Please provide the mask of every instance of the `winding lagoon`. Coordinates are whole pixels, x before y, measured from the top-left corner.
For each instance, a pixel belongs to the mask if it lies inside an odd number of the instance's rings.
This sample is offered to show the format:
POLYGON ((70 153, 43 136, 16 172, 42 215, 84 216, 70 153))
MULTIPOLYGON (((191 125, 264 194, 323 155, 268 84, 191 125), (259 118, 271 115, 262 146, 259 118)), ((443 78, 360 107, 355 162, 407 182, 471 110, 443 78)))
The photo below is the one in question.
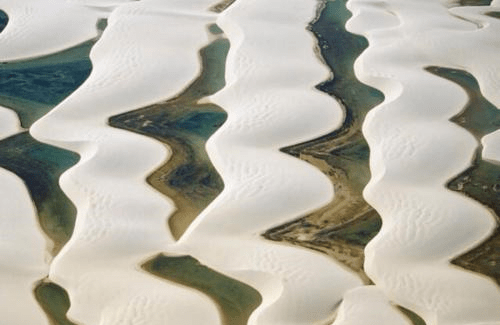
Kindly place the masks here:
MULTIPOLYGON (((210 103, 198 103, 201 99, 216 92, 224 87, 224 75, 225 61, 229 45, 227 39, 219 38, 200 51, 202 62, 202 71, 197 79, 183 92, 171 100, 115 116, 109 119, 109 125, 153 137, 165 143, 172 150, 172 155, 166 163, 148 177, 148 182, 159 191, 174 200, 177 210, 169 219, 168 224, 173 236, 178 239, 189 225, 196 217, 223 189, 223 182, 210 161, 205 150, 205 142, 226 120, 227 114, 217 105, 210 103)), ((211 25, 209 31, 219 33, 215 25, 211 25)))
POLYGON ((322 91, 330 95, 341 104, 344 110, 344 122, 340 128, 319 138, 281 149, 282 151, 307 161, 317 167, 331 179, 335 189, 335 196, 332 202, 318 210, 299 219, 267 231, 264 235, 267 239, 289 242, 325 252, 358 273, 367 283, 371 282, 363 273, 364 247, 376 234, 382 224, 377 213, 362 197, 363 189, 370 179, 369 162, 369 148, 361 132, 361 127, 367 111, 384 100, 382 93, 358 81, 353 70, 354 61, 368 45, 365 38, 345 31, 345 25, 351 14, 346 7, 347 0, 340 1, 325 1, 317 18, 310 27, 318 41, 318 47, 325 62, 330 68, 334 78, 317 86, 322 91))
POLYGON ((246 325, 252 312, 261 304, 262 298, 258 291, 247 285, 239 281, 230 278, 203 265, 191 256, 168 256, 161 254, 142 265, 143 269, 161 278, 177 283, 181 285, 185 285, 200 291, 211 297, 219 307, 222 315, 222 321, 224 325, 246 325))
MULTIPOLYGON (((205 141, 225 122, 227 115, 223 109, 209 102, 201 103, 200 100, 215 93, 224 87, 225 62, 229 47, 229 41, 222 37, 222 31, 216 24, 208 25, 208 30, 216 39, 200 51, 202 69, 200 75, 180 94, 171 100, 112 117, 108 120, 111 126, 150 136, 166 144, 173 153, 168 161, 147 178, 148 183, 160 192, 173 200, 177 209, 169 218, 168 225, 174 238, 179 239, 189 225, 198 215, 223 189, 224 185, 221 178, 210 161, 205 149, 205 141)), ((207 295, 215 301, 221 313, 222 320, 225 325, 246 325, 251 313, 260 305, 262 298, 258 291, 247 285, 204 266, 191 256, 168 256, 160 253, 142 265, 144 270, 163 279, 193 288, 207 295)))
POLYGON ((447 187, 451 190, 459 192, 479 202, 490 209, 497 219, 497 227, 491 236, 481 244, 465 253, 453 259, 452 263, 469 270, 483 274, 490 277, 500 285, 500 270, 498 266, 500 262, 500 167, 497 163, 482 160, 482 153, 481 137, 500 129, 500 110, 489 101, 483 97, 478 83, 475 77, 466 71, 462 70, 434 66, 426 68, 427 71, 458 84, 467 94, 470 99, 461 112, 450 120, 464 128, 474 135, 478 142, 478 148, 470 167, 448 182, 447 187))
MULTIPOLYGON (((59 179, 62 173, 79 161, 79 155, 35 140, 26 130, 0 141, 0 166, 13 172, 24 181, 37 211, 38 221, 42 231, 47 237, 47 251, 55 257, 72 235, 76 216, 76 208, 59 187, 59 179)), ((89 41, 80 45, 55 54, 23 61, 7 62, 0 64, 0 105, 10 109, 17 113, 22 128, 27 129, 37 120, 48 112, 81 85, 89 75, 92 67, 89 57, 89 52, 95 41, 89 41)), ((35 297, 53 325, 74 325, 65 316, 70 304, 68 296, 64 289, 47 279, 35 283, 34 293, 35 297)), ((0 19, 0 24, 7 21, 0 19)))

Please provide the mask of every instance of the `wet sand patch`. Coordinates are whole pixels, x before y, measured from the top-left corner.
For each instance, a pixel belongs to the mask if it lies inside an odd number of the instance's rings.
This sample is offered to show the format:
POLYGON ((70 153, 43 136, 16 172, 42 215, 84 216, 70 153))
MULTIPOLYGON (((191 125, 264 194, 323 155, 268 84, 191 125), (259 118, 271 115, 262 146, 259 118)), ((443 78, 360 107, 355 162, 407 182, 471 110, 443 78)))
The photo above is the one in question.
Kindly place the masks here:
POLYGON ((452 179, 447 184, 447 188, 454 191, 459 192, 481 203, 491 211, 497 220, 497 227, 491 236, 478 246, 452 260, 451 263, 464 268, 490 277, 500 285, 500 236, 500 165, 483 160, 481 156, 482 148, 480 140, 483 136, 500 128, 500 110, 483 97, 477 81, 470 73, 462 70, 439 67, 427 67, 426 70, 436 75, 449 80, 461 86, 469 97, 469 101, 461 112, 450 120, 463 127, 476 137, 479 145, 470 167, 452 179))
POLYGON ((247 285, 241 282, 226 276, 209 268, 190 256, 173 256, 171 257, 160 254, 142 265, 143 269, 159 277, 179 284, 188 286, 202 292, 210 297, 217 304, 221 311, 222 319, 224 325, 246 325, 252 312, 261 304, 262 298, 258 291, 247 285))
POLYGON ((345 25, 351 14, 346 7, 346 0, 340 1, 325 1, 317 17, 310 28, 318 40, 318 46, 324 61, 333 72, 334 78, 319 85, 318 89, 329 94, 340 103, 344 110, 344 123, 340 128, 328 134, 316 139, 281 149, 282 151, 309 162, 321 170, 333 182, 336 197, 328 205, 304 217, 266 231, 263 236, 271 240, 288 242, 321 251, 333 257, 358 273, 367 284, 371 282, 363 271, 364 247, 378 232, 381 226, 381 220, 378 214, 362 197, 362 191, 370 179, 369 160, 369 149, 361 131, 363 120, 369 110, 383 101, 383 94, 377 90, 363 84, 357 80, 353 69, 354 61, 368 46, 367 40, 363 37, 345 31, 345 25))

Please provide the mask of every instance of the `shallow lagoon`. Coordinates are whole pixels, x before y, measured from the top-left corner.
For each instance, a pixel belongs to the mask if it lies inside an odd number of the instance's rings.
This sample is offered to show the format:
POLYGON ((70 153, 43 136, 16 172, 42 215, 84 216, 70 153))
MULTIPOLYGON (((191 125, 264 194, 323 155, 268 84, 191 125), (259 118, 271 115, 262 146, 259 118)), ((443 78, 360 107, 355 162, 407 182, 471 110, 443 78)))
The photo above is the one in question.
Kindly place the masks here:
POLYGON ((319 15, 310 28, 318 40, 318 46, 324 61, 333 73, 334 78, 317 85, 318 89, 332 96, 332 101, 337 100, 344 109, 344 122, 340 128, 319 138, 281 149, 282 151, 309 162, 317 167, 330 178, 335 189, 335 197, 331 203, 304 217, 267 231, 264 236, 269 239, 289 242, 321 251, 333 257, 355 271, 369 284, 370 281, 363 272, 364 247, 378 232, 381 226, 381 221, 376 211, 364 201, 362 194, 363 189, 370 179, 369 162, 369 148, 361 132, 361 127, 365 116, 370 109, 383 101, 382 93, 358 81, 353 70, 354 61, 369 45, 364 37, 352 34, 345 30, 345 24, 351 15, 346 6, 347 1, 341 1, 326 1, 319 15))

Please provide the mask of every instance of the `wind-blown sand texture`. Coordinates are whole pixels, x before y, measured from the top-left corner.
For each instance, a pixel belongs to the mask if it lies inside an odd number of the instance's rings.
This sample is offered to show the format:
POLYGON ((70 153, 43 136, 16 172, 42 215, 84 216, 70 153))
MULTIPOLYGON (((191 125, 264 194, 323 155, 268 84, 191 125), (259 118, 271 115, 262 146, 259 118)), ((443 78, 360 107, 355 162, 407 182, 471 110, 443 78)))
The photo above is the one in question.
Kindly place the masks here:
POLYGON ((500 325, 498 202, 500 147, 498 112, 500 105, 499 28, 500 1, 418 0, 227 0, 0 0, 0 238, 0 324, 25 325, 221 324, 226 325, 369 325, 500 325))

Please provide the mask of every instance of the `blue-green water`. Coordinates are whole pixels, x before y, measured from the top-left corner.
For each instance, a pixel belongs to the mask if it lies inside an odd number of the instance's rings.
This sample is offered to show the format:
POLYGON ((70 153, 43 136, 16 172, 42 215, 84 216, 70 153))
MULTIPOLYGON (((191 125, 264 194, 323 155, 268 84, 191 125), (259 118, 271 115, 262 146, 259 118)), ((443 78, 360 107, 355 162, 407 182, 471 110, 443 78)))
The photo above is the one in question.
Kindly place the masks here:
POLYGON ((478 147, 473 161, 470 167, 452 179, 447 184, 448 189, 459 192, 479 202, 494 212, 497 220, 497 227, 492 235, 478 246, 456 258, 451 263, 490 277, 500 285, 500 236, 500 165, 482 159, 482 146, 480 142, 482 137, 500 128, 500 110, 485 98, 482 94, 478 83, 475 77, 467 71, 442 67, 433 66, 425 68, 427 71, 457 84, 467 93, 469 99, 462 111, 450 120, 461 126, 475 136, 478 141, 478 147))
POLYGON ((58 183, 60 175, 79 160, 79 156, 74 153, 41 143, 33 139, 28 132, 23 132, 0 141, 0 167, 12 171, 24 181, 35 204, 40 224, 43 230, 54 243, 51 253, 55 255, 69 239, 73 231, 76 213, 76 209, 72 203, 61 190, 58 183))
POLYGON ((200 291, 212 298, 221 310, 222 320, 224 325, 246 325, 252 312, 261 304, 262 298, 258 291, 247 285, 241 282, 226 276, 209 268, 190 256, 177 256, 171 257, 160 254, 143 265, 144 269, 153 274, 160 277, 173 282, 191 287, 200 291))
POLYGON ((2 32, 6 26, 9 20, 8 16, 4 11, 0 10, 0 32, 2 32))
MULTIPOLYGON (((54 257, 72 236, 76 215, 76 208, 66 196, 59 186, 60 175, 79 160, 79 156, 75 153, 39 142, 32 138, 28 132, 22 132, 0 141, 0 167, 10 170, 24 181, 36 208, 40 226, 53 243, 50 252, 54 257)), ((91 48, 95 41, 90 41, 59 53, 32 59, 0 64, 0 105, 11 109, 16 112, 23 127, 28 128, 38 119, 48 112, 81 85, 90 73, 92 66, 88 56, 91 48)), ((74 325, 65 316, 70 304, 68 295, 63 288, 45 279, 37 283, 34 289, 35 297, 53 325, 74 325)))
POLYGON ((68 96, 85 81, 91 72, 92 66, 88 55, 94 42, 90 41, 65 51, 49 56, 33 59, 0 64, 0 105, 12 109, 17 113, 24 128, 28 128, 38 119, 44 115, 68 96))
POLYGON ((302 143, 281 149, 282 151, 305 160, 321 169, 330 179, 335 188, 336 195, 332 202, 310 214, 296 220, 269 230, 263 234, 268 239, 287 242, 323 251, 357 272, 369 284, 369 280, 363 270, 363 248, 378 232, 381 226, 381 220, 376 211, 363 199, 362 191, 370 179, 369 160, 369 149, 361 131, 363 121, 368 111, 383 101, 384 97, 381 92, 360 82, 355 75, 353 66, 356 59, 369 45, 364 37, 350 33, 345 29, 345 25, 351 14, 346 7, 347 0, 320 1, 323 7, 309 29, 315 35, 323 59, 333 73, 334 78, 319 84, 318 89, 332 96, 332 109, 336 109, 333 101, 341 102, 345 119, 341 127, 334 131, 321 137, 302 143))
MULTIPOLYGON (((224 87, 225 62, 229 46, 228 39, 220 38, 199 51, 202 59, 202 70, 200 74, 186 90, 171 100, 109 118, 109 124, 114 127, 121 128, 153 137, 167 144, 172 151, 172 158, 148 177, 148 182, 159 191, 174 200, 178 209, 169 219, 168 223, 174 237, 179 238, 192 221, 222 190, 224 186, 222 180, 210 161, 205 149, 206 140, 225 122, 227 116, 226 112, 216 105, 211 103, 199 104, 199 100, 216 92, 224 87)), ((208 27, 219 36, 221 30, 212 25, 208 27)))
MULTIPOLYGON (((159 191, 174 200, 177 210, 169 219, 168 223, 174 237, 179 238, 192 221, 222 190, 224 186, 222 180, 210 161, 205 149, 205 142, 225 122, 227 115, 220 107, 211 103, 198 103, 199 100, 216 92, 225 86, 225 62, 229 47, 228 39, 220 38, 199 51, 202 61, 202 70, 200 74, 186 90, 171 100, 109 118, 109 125, 156 138, 168 145, 173 154, 167 162, 148 177, 148 182, 159 191)), ((193 288, 211 297, 219 305, 224 325, 245 325, 250 315, 260 304, 262 299, 259 293, 251 287, 215 271, 201 264, 191 256, 171 257, 161 254, 141 265, 145 270, 163 279, 193 288)), ((219 35, 223 32, 217 25, 209 25, 209 31, 215 35, 219 35)))

